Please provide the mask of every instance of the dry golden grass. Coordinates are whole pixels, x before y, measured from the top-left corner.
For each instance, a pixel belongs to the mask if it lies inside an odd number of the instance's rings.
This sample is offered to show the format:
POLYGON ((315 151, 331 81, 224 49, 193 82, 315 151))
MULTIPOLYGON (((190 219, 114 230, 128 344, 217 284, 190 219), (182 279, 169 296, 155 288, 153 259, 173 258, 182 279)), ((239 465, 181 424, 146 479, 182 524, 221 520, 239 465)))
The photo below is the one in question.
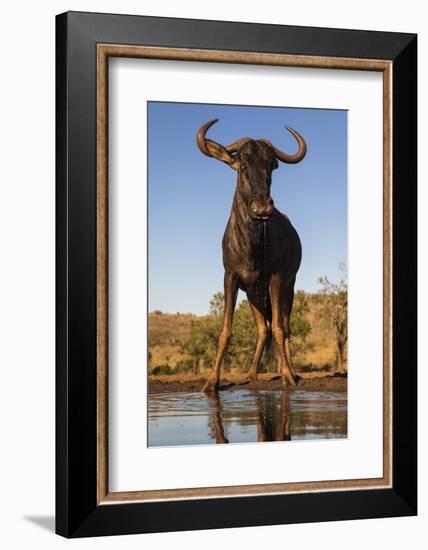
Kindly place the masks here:
POLYGON ((148 326, 149 340, 149 349, 151 356, 150 364, 151 368, 161 365, 169 365, 174 368, 178 360, 185 358, 180 352, 181 345, 189 337, 190 321, 196 317, 191 314, 173 314, 167 313, 153 312, 149 314, 148 326))
POLYGON ((311 331, 308 336, 306 342, 305 350, 295 355, 295 361, 302 365, 311 365, 316 369, 322 368, 335 363, 336 353, 335 336, 333 328, 327 322, 321 318, 321 305, 314 297, 309 295, 308 297, 309 303, 309 310, 307 314, 307 319, 311 326, 311 331))

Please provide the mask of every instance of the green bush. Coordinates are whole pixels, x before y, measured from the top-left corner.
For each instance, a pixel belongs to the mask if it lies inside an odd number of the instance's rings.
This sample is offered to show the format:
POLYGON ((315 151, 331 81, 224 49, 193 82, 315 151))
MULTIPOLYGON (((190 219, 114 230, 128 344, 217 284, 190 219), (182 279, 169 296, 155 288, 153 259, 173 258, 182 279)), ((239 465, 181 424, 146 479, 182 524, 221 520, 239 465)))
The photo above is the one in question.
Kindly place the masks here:
POLYGON ((175 372, 178 374, 179 373, 185 373, 194 372, 195 370, 195 361, 191 359, 180 359, 176 364, 175 372))
MULTIPOLYGON (((223 293, 216 293, 210 303, 210 315, 191 321, 189 338, 181 345, 181 352, 192 358, 181 365, 181 360, 178 365, 182 372, 198 372, 202 369, 211 367, 216 355, 218 337, 222 326, 223 304, 223 293)), ((247 300, 243 300, 237 308, 234 314, 232 336, 230 343, 224 357, 223 366, 225 372, 229 371, 232 367, 242 373, 249 369, 254 352, 257 338, 257 330, 249 304, 247 300)), ((306 347, 306 339, 311 330, 311 326, 306 317, 309 309, 308 300, 305 294, 297 291, 295 298, 294 309, 291 324, 294 350, 300 351, 306 347)), ((262 358, 260 372, 276 372, 276 366, 275 347, 273 343, 267 346, 262 358)))
POLYGON ((157 366, 152 369, 151 374, 156 375, 170 375, 174 372, 172 368, 167 364, 163 364, 157 366))

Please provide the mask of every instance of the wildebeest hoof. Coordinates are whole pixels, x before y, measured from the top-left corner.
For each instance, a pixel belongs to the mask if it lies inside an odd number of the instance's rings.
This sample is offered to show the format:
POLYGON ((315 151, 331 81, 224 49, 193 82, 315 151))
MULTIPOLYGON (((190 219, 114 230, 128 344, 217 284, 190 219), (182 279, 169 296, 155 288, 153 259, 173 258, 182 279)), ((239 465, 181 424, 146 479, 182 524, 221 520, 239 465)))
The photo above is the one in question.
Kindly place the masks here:
POLYGON ((295 380, 293 376, 291 374, 287 375, 283 374, 282 377, 282 385, 285 386, 295 386, 297 385, 295 380))
POLYGON ((207 393, 211 392, 215 392, 218 390, 218 386, 219 386, 218 382, 214 380, 214 381, 209 379, 203 387, 202 390, 203 392, 207 392, 207 393))

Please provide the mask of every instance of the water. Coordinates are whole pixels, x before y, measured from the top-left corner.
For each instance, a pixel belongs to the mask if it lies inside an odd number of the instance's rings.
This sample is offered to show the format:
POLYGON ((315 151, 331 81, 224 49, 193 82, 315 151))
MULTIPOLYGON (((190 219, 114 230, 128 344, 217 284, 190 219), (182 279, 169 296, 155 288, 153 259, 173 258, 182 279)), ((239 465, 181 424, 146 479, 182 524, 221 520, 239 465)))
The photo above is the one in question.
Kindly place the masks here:
POLYGON ((184 392, 153 394, 149 395, 148 410, 149 446, 165 446, 276 441, 311 439, 342 438, 347 437, 347 392, 319 391, 261 391, 237 390, 225 391, 211 395, 200 392, 184 392))

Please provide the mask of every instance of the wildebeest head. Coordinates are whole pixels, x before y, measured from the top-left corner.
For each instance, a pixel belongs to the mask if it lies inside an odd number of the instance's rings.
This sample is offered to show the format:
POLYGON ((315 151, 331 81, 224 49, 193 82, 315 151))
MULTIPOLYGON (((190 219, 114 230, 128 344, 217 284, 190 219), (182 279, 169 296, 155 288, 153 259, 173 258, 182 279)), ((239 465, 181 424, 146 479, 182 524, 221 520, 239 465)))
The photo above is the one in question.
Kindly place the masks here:
POLYGON ((274 210, 274 204, 270 194, 271 178, 272 171, 278 167, 278 160, 287 163, 296 163, 301 161, 306 153, 306 142, 294 129, 286 127, 298 142, 299 149, 293 156, 278 149, 266 139, 256 140, 246 137, 238 140, 228 146, 224 146, 205 137, 207 130, 219 120, 215 119, 203 125, 197 133, 197 144, 202 153, 224 162, 240 173, 237 181, 238 190, 246 203, 250 217, 259 220, 269 220, 274 210))

